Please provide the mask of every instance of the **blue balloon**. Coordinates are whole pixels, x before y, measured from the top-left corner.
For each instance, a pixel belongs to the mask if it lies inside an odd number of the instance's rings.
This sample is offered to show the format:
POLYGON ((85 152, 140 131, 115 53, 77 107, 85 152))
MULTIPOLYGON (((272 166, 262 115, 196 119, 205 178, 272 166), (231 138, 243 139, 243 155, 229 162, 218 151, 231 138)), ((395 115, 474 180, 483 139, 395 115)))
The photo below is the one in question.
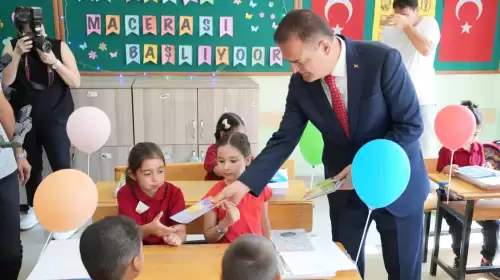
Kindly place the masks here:
POLYGON ((410 176, 410 165, 408 157, 405 151, 397 144, 389 140, 382 139, 378 139, 369 142, 362 147, 356 154, 353 161, 351 173, 353 186, 361 200, 371 209, 383 208, 389 205, 398 199, 407 187, 410 176))

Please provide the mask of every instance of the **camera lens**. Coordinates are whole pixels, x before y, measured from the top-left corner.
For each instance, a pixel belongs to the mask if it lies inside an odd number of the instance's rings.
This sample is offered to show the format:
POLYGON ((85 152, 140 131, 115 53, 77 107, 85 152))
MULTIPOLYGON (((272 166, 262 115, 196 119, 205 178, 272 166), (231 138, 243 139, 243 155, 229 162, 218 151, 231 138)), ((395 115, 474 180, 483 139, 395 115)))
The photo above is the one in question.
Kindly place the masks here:
POLYGON ((41 48, 42 51, 47 53, 51 51, 51 43, 48 41, 46 40, 42 43, 41 48))

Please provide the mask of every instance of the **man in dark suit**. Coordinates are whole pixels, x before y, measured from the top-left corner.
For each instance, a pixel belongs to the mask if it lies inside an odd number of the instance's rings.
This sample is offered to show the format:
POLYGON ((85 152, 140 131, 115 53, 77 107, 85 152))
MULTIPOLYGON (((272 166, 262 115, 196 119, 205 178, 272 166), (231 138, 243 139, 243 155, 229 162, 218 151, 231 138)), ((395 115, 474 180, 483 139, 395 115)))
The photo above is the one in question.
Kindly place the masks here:
MULTIPOLYGON (((274 38, 283 53, 283 57, 294 65, 298 72, 291 77, 284 115, 278 131, 271 138, 264 149, 236 182, 230 185, 214 198, 214 202, 238 203, 247 192, 257 196, 297 145, 307 122, 311 121, 321 132, 324 140, 323 162, 326 177, 347 178, 346 183, 341 190, 329 195, 330 213, 333 241, 342 243, 352 258, 356 257, 369 209, 353 190, 350 174, 352 161, 357 151, 366 143, 375 139, 389 139, 401 145, 408 155, 411 166, 411 176, 406 190, 397 201, 383 209, 377 209, 371 214, 381 236, 384 262, 390 279, 420 280, 423 226, 423 204, 429 192, 429 182, 419 143, 423 128, 423 124, 416 92, 398 51, 378 42, 353 41, 342 36, 335 36, 325 21, 309 10, 293 10, 285 16, 275 32, 274 38)), ((364 275, 364 258, 362 253, 358 263, 359 272, 364 275)))

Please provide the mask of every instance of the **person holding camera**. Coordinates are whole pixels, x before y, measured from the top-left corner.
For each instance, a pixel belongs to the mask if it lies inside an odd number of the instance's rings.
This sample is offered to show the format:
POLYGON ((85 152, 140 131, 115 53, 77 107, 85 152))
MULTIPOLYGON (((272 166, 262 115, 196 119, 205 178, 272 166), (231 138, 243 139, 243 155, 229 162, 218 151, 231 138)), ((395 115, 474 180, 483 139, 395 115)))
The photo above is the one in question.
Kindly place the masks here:
MULTIPOLYGON (((14 19, 17 30, 18 37, 5 46, 3 53, 12 55, 12 62, 5 69, 3 75, 3 82, 12 88, 11 99, 11 104, 17 116, 25 105, 32 105, 32 113, 33 127, 27 135, 23 146, 27 153, 27 158, 32 167, 30 180, 26 184, 26 191, 29 208, 28 212, 22 219, 19 227, 23 230, 30 229, 39 223, 32 208, 35 191, 42 180, 43 161, 42 156, 44 150, 53 171, 71 168, 70 143, 66 130, 66 123, 74 108, 70 87, 77 88, 80 84, 80 76, 74 55, 66 43, 60 40, 47 38, 43 27, 42 12, 40 8, 34 7, 30 8, 18 7, 15 11, 14 19)), ((54 239, 66 239, 72 236, 76 230, 65 233, 54 233, 54 239)))

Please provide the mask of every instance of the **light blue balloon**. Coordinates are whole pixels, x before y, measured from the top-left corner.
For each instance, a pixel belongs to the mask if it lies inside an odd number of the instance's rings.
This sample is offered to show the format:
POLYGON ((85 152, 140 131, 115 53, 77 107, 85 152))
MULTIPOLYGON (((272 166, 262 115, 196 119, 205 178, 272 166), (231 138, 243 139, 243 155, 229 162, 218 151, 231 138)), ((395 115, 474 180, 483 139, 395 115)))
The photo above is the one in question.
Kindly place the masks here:
POLYGON ((362 147, 355 155, 352 165, 352 180, 354 188, 361 200, 371 209, 383 208, 389 205, 398 199, 407 187, 410 176, 410 165, 408 157, 405 151, 397 144, 389 140, 382 139, 378 139, 369 142, 362 147))

